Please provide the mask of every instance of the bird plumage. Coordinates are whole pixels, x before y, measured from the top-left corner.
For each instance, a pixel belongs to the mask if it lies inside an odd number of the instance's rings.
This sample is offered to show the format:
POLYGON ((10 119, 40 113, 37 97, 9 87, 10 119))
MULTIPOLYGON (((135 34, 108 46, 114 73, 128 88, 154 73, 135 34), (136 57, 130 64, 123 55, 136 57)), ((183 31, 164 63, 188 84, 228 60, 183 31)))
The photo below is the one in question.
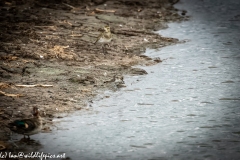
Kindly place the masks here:
POLYGON ((103 43, 107 43, 111 42, 112 38, 112 33, 111 35, 110 27, 109 26, 105 26, 104 29, 105 30, 101 33, 99 35, 97 39, 94 44, 96 44, 98 42, 103 43))
POLYGON ((32 135, 37 133, 41 131, 42 125, 42 121, 40 116, 38 112, 38 110, 35 106, 33 109, 33 115, 34 117, 29 119, 15 120, 14 122, 10 123, 9 122, 9 126, 10 130, 19 134, 23 134, 25 138, 25 136, 26 134, 29 138, 29 135, 32 135))

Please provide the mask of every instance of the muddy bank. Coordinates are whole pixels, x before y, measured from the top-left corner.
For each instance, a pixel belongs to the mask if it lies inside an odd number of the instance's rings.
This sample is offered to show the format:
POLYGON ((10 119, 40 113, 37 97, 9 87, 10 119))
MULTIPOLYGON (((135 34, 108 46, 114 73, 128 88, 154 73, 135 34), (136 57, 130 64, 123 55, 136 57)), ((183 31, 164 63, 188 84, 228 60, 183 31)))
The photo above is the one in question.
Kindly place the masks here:
MULTIPOLYGON (((147 74, 144 70, 132 67, 135 65, 153 65, 162 61, 160 57, 156 59, 152 59, 142 54, 147 47, 152 48, 158 48, 180 42, 176 39, 163 37, 153 32, 167 27, 166 23, 173 21, 180 21, 186 19, 185 11, 179 11, 173 7, 174 1, 160 0, 151 0, 140 2, 133 0, 91 0, 79 1, 71 0, 61 1, 28 0, 30 1, 1 1, 0 5, 0 76, 1 80, 0 87, 0 118, 1 136, 0 140, 8 140, 9 130, 5 127, 8 122, 20 118, 25 118, 30 116, 30 112, 33 106, 37 106, 41 111, 46 123, 51 124, 51 119, 58 116, 58 113, 72 112, 78 110, 86 110, 90 109, 89 104, 93 98, 104 90, 112 90, 116 91, 124 85, 123 75, 128 74, 138 75, 147 74), (93 43, 105 25, 109 25, 113 34, 113 39, 107 48, 107 54, 103 54, 101 44, 94 45, 93 43)), ((46 124, 42 132, 51 130, 46 124)))

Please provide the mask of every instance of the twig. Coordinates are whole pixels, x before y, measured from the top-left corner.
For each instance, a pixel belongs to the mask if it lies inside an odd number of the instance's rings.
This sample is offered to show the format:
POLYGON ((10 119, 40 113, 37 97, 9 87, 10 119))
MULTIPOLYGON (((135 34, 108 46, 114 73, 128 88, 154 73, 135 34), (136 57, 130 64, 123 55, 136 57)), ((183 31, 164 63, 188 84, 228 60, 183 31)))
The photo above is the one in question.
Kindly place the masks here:
POLYGON ((46 28, 50 27, 48 28, 54 27, 56 26, 35 26, 33 27, 39 28, 43 28, 48 27, 46 28))
POLYGON ((19 97, 24 95, 18 94, 8 94, 2 91, 0 91, 0 97, 2 95, 10 97, 19 97))
POLYGON ((82 37, 84 35, 80 34, 73 34, 69 36, 76 37, 82 37))
POLYGON ((113 10, 104 10, 96 8, 95 7, 95 11, 98 12, 102 12, 115 13, 117 11, 113 10))
POLYGON ((53 87, 53 85, 47 85, 37 84, 35 85, 14 85, 17 87, 26 87, 30 88, 35 87, 53 87))
POLYGON ((67 6, 71 8, 74 9, 77 7, 74 7, 68 4, 64 3, 61 4, 65 4, 63 5, 67 6))

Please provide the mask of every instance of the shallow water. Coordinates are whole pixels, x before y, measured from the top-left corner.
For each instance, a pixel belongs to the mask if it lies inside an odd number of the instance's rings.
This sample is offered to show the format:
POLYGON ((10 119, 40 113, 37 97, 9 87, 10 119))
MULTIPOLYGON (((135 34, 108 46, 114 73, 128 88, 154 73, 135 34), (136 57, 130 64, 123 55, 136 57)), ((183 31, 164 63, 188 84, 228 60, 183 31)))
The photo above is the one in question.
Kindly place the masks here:
POLYGON ((230 0, 217 0, 213 1, 205 0, 183 0, 175 7, 186 10, 191 17, 189 21, 169 24, 169 28, 158 32, 164 36, 178 38, 188 42, 162 48, 158 51, 148 49, 146 54, 152 57, 160 57, 165 60, 160 64, 149 67, 143 67, 149 74, 142 76, 125 76, 126 87, 117 92, 107 92, 95 100, 92 105, 93 112, 77 113, 73 116, 60 119, 58 126, 54 128, 52 133, 42 133, 31 137, 39 142, 39 151, 55 154, 64 152, 67 156, 74 160, 111 159, 125 159, 129 160, 136 159, 156 159, 240 159, 240 153, 240 59, 240 1, 230 0))

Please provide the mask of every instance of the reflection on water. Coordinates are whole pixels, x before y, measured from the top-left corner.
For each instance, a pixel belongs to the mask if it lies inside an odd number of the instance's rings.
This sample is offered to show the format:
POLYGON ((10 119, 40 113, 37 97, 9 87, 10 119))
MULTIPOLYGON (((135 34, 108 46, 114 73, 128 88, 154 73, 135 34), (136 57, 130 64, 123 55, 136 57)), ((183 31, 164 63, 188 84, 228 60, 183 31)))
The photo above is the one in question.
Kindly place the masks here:
POLYGON ((70 117, 58 119, 59 123, 52 133, 42 133, 31 137, 39 140, 44 147, 38 150, 57 154, 65 151, 67 156, 74 160, 79 159, 83 160, 88 159, 145 159, 238 159, 240 155, 240 93, 240 37, 240 15, 239 11, 240 2, 233 0, 200 1, 196 0, 183 0, 176 7, 188 10, 188 14, 192 17, 190 21, 169 25, 170 29, 158 32, 164 36, 175 37, 189 42, 163 48, 158 51, 148 49, 146 54, 152 57, 160 57, 167 60, 157 65, 149 67, 142 67, 150 74, 142 76, 125 77, 127 87, 118 92, 106 92, 104 96, 109 96, 109 98, 98 97, 92 105, 94 113, 79 113, 70 117))

